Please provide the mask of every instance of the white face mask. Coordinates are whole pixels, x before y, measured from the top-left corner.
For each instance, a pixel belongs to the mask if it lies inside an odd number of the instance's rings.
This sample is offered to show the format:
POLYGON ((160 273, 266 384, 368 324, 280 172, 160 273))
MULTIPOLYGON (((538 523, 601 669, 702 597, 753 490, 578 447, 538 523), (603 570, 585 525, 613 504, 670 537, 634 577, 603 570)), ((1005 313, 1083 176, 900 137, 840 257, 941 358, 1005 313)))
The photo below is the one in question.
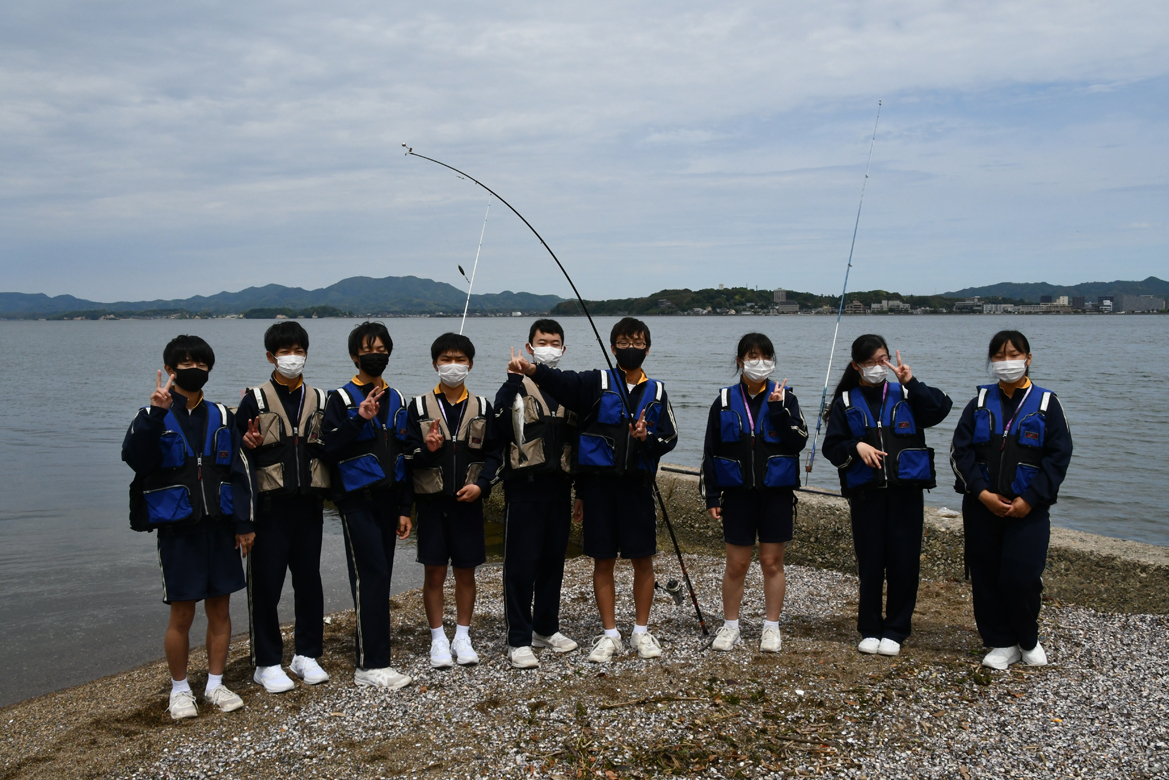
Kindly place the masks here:
POLYGON ((532 347, 533 362, 539 365, 545 365, 552 369, 556 367, 564 353, 564 349, 562 348, 547 346, 532 347))
POLYGON ((1025 359, 995 361, 990 364, 990 370, 992 375, 999 381, 1010 384, 1018 381, 1025 375, 1027 368, 1025 359))
POLYGON ((470 370, 470 366, 466 364, 451 363, 438 365, 437 370, 441 383, 448 387, 456 387, 464 383, 467 376, 470 370))
POLYGON ((744 361, 742 369, 743 376, 752 382, 761 382, 765 380, 775 371, 776 365, 776 360, 759 359, 744 361))
POLYGON ((298 355, 276 356, 276 371, 289 380, 301 376, 307 357, 298 355))
POLYGON ((870 384, 878 384, 886 380, 887 374, 887 368, 883 365, 878 365, 874 366, 863 366, 861 372, 865 381, 870 384))

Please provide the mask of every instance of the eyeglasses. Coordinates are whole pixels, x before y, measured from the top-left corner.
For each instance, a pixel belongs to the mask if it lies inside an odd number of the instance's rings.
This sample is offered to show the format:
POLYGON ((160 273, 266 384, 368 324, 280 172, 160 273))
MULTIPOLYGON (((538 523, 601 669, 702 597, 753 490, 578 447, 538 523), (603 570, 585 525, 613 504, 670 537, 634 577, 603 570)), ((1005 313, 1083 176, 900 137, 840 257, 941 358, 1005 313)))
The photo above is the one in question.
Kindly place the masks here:
POLYGON ((643 341, 636 341, 632 342, 623 340, 618 340, 615 345, 619 349, 624 349, 631 348, 644 349, 648 345, 643 341))

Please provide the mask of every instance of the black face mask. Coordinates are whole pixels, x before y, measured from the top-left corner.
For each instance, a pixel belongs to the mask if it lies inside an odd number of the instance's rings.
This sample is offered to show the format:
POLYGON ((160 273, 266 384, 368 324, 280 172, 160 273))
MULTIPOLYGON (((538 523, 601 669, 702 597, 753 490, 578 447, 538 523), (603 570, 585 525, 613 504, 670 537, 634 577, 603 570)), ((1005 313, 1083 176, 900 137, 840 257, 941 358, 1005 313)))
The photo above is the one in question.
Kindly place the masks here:
POLYGON ((358 357, 358 365, 361 370, 371 377, 377 377, 381 376, 388 364, 389 355, 385 353, 366 353, 358 357))
POLYGON ((647 354, 648 348, 641 348, 629 347, 627 348, 617 348, 616 353, 617 361, 619 366, 627 370, 636 370, 640 368, 647 354))
POLYGON ((175 378, 175 383, 182 389, 192 393, 200 391, 209 379, 209 370, 191 367, 193 368, 182 368, 175 370, 174 374, 175 378))

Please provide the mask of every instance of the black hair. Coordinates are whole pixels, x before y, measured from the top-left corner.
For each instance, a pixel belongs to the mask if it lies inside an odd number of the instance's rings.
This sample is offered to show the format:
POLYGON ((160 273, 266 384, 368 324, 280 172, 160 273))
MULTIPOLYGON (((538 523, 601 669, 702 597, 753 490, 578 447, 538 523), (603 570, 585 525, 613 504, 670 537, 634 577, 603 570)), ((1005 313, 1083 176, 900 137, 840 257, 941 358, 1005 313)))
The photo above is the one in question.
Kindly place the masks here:
POLYGON ((432 361, 436 361, 444 353, 450 351, 462 352, 470 361, 474 361, 475 349, 473 344, 467 336, 460 334, 449 332, 441 335, 433 342, 431 349, 432 361))
MULTIPOLYGON (((988 350, 987 362, 988 366, 995 355, 1009 343, 1025 355, 1030 354, 1031 350, 1027 337, 1022 332, 1011 330, 998 331, 992 338, 988 350)), ((1024 375, 1029 377, 1029 365, 1024 375)))
POLYGON ((210 371, 213 367, 215 362, 215 355, 210 345, 203 339, 197 336, 189 335, 179 335, 170 341, 164 349, 163 356, 164 365, 174 369, 177 365, 185 360, 205 363, 210 371))
POLYGON ((769 337, 764 334, 756 332, 748 333, 741 337, 737 347, 737 359, 735 364, 737 369, 741 371, 741 367, 738 366, 738 360, 743 360, 752 350, 756 350, 766 357, 773 359, 775 358, 775 350, 772 342, 769 337))
POLYGON ((382 322, 366 321, 354 328, 349 335, 348 340, 349 355, 357 356, 361 349, 375 340, 380 338, 388 354, 393 352, 393 342, 386 327, 382 322))
POLYGON ((535 337, 537 331, 552 335, 559 335, 563 344, 565 337, 564 331, 562 327, 557 321, 550 319, 538 319, 532 325, 529 332, 528 343, 530 344, 535 337))
POLYGON ((623 336, 631 339, 639 334, 643 335, 647 348, 651 345, 650 328, 642 321, 632 317, 624 317, 615 324, 611 330, 610 339, 611 345, 615 346, 619 337, 623 336))
POLYGON ((835 389, 831 402, 826 405, 823 413, 824 419, 828 420, 832 407, 845 391, 853 390, 860 385, 861 374, 852 366, 852 362, 862 363, 870 359, 878 349, 883 348, 888 352, 888 346, 886 341, 882 336, 875 334, 865 334, 858 337, 851 345, 851 361, 846 367, 840 381, 835 389))
POLYGON ((283 321, 270 326, 264 334, 264 344, 267 352, 274 354, 282 349, 287 349, 299 346, 307 352, 309 345, 309 336, 303 327, 295 321, 283 321))

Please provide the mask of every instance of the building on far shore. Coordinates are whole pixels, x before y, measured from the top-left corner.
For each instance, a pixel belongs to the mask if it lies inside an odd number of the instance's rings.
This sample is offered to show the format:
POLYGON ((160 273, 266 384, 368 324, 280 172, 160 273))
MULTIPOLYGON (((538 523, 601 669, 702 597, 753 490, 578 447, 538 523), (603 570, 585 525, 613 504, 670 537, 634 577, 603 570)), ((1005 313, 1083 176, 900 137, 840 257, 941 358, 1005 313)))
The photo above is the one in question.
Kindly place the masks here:
POLYGON ((879 311, 894 312, 903 312, 907 313, 911 311, 912 307, 910 305, 899 300, 884 300, 878 303, 876 302, 870 306, 870 311, 875 312, 879 311))
POLYGON ((860 302, 855 299, 845 306, 843 310, 846 314, 866 314, 866 307, 860 302))
POLYGON ((773 302, 770 307, 771 312, 778 314, 786 314, 799 313, 800 307, 798 302, 786 300, 786 290, 782 288, 776 288, 773 293, 773 302))
POLYGON ((1160 311, 1166 309, 1166 301, 1151 295, 1137 295, 1122 294, 1113 297, 1113 312, 1147 312, 1160 311))

